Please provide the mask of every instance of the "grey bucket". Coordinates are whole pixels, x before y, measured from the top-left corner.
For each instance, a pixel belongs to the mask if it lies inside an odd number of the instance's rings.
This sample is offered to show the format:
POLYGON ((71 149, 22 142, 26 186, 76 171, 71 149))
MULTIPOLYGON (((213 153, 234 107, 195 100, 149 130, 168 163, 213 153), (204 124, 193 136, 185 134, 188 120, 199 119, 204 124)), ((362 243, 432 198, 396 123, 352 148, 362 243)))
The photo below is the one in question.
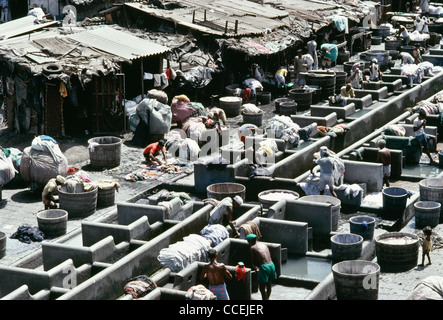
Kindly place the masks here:
POLYGON ((373 238, 375 227, 375 218, 367 216, 354 216, 349 219, 350 227, 350 232, 354 234, 357 234, 363 237, 364 240, 372 240, 373 238))
POLYGON ((108 207, 114 205, 115 201, 115 195, 116 189, 117 188, 114 187, 106 189, 100 188, 98 188, 97 193, 97 207, 108 207))
POLYGON ((407 271, 413 268, 417 265, 419 248, 419 238, 414 234, 399 232, 387 232, 375 238, 377 262, 380 266, 382 272, 402 272, 407 271))
POLYGON ((271 101, 271 93, 269 92, 257 92, 256 95, 256 101, 257 105, 266 105, 270 103, 271 101))
POLYGON ((380 267, 377 263, 364 260, 351 260, 337 263, 332 266, 332 270, 336 294, 337 300, 378 300, 379 285, 380 267))
POLYGON ((242 103, 242 98, 234 96, 230 96, 226 97, 223 97, 219 98, 219 102, 220 108, 224 110, 227 117, 235 117, 239 115, 240 115, 240 110, 242 103))
POLYGON ((63 185, 59 192, 59 208, 68 211, 69 216, 73 218, 81 218, 89 216, 94 213, 95 213, 97 205, 97 198, 98 188, 96 187, 90 191, 75 193, 68 193, 63 185))
POLYGON ((362 251, 363 237, 359 235, 350 233, 348 234, 342 233, 344 234, 338 234, 334 235, 330 238, 331 244, 332 259, 335 261, 353 260, 360 259, 362 251))
POLYGON ((263 111, 258 112, 260 113, 250 113, 242 112, 243 119, 243 123, 248 124, 253 124, 259 127, 262 125, 263 115, 263 111))
POLYGON ((282 199, 292 199, 294 200, 299 198, 299 194, 296 192, 291 190, 279 189, 272 189, 274 190, 269 190, 263 191, 258 194, 258 198, 259 202, 263 205, 261 206, 266 209, 270 207, 277 202, 282 199), (267 199, 266 196, 274 193, 282 193, 281 198, 277 199, 267 199))
POLYGON ((217 200, 221 200, 226 197, 234 197, 237 195, 241 196, 243 200, 245 199, 245 195, 246 189, 244 185, 236 183, 231 183, 227 182, 229 183, 220 183, 212 184, 207 187, 207 197, 209 198, 213 198, 217 200))
POLYGON ((432 228, 436 227, 439 224, 441 204, 439 202, 431 201, 419 201, 414 203, 415 227, 421 229, 427 226, 429 226, 432 228))
POLYGON ((100 168, 112 168, 116 167, 120 165, 121 157, 121 151, 122 139, 117 137, 107 136, 105 137, 100 137, 92 138, 88 140, 88 144, 90 145, 89 150, 90 163, 91 167, 100 168))
POLYGON ((309 196, 304 196, 299 199, 301 200, 315 202, 328 203, 332 205, 332 218, 331 216, 332 223, 331 227, 332 227, 331 231, 336 231, 338 227, 339 217, 340 217, 341 201, 338 199, 334 197, 326 195, 307 195, 309 196))
POLYGON ((4 257, 6 253, 6 247, 7 237, 5 233, 1 231, 0 232, 0 259, 4 257))
POLYGON ((387 219, 396 219, 401 218, 406 207, 407 201, 408 196, 409 198, 409 194, 406 189, 395 187, 389 187, 382 190, 382 194, 383 198, 382 197, 383 207, 383 216, 387 219))
POLYGON ((46 237, 57 237, 65 234, 67 230, 68 213, 66 210, 58 209, 47 209, 49 210, 44 210, 37 213, 37 220, 39 229, 44 233, 46 237))
POLYGON ((312 103, 312 92, 308 90, 302 89, 291 89, 289 92, 290 97, 294 100, 299 108, 303 110, 308 109, 312 103))
POLYGON ((285 116, 295 115, 297 111, 297 103, 294 101, 290 102, 286 102, 280 103, 279 111, 279 115, 287 115, 285 116))
POLYGON ((420 201, 435 201, 441 203, 440 212, 440 222, 443 222, 443 178, 429 178, 420 181, 419 183, 420 201))
POLYGON ((274 100, 275 108, 275 109, 277 113, 279 112, 279 108, 281 104, 281 103, 288 102, 294 102, 294 99, 289 97, 280 97, 282 98, 278 98, 274 100))

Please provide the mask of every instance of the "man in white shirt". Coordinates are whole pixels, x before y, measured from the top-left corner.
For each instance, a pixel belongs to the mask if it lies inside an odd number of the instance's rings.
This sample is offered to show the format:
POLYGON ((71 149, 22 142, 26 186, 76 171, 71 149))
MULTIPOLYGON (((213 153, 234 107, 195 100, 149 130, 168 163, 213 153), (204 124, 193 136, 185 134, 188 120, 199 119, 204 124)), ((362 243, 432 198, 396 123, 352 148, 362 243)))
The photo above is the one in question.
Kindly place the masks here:
POLYGON ((404 45, 408 45, 410 42, 410 36, 408 30, 405 28, 406 27, 401 25, 399 28, 397 35, 397 36, 401 36, 403 39, 403 43, 404 45))
POLYGON ((312 70, 318 70, 318 60, 317 51, 316 34, 312 35, 311 39, 307 44, 308 53, 312 56, 313 61, 312 70))
POLYGON ((397 57, 400 61, 400 65, 402 66, 406 64, 412 64, 414 63, 414 59, 411 54, 410 54, 407 52, 400 52, 397 57))
POLYGON ((428 145, 428 141, 431 140, 433 141, 435 146, 437 145, 437 141, 435 136, 429 135, 426 134, 424 130, 426 126, 426 111, 420 108, 418 117, 413 121, 413 128, 415 135, 415 137, 419 142, 423 149, 423 150, 429 158, 430 160, 430 164, 434 164, 436 163, 430 153, 430 151, 428 145))

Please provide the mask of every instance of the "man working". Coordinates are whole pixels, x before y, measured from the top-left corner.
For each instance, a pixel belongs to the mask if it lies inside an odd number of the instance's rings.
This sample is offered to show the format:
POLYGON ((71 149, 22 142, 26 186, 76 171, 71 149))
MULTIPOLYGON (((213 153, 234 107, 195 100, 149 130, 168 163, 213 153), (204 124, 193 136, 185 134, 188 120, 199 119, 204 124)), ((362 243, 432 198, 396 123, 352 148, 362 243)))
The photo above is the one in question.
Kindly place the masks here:
POLYGON ((311 39, 307 44, 308 53, 310 54, 313 60, 312 70, 317 70, 318 68, 317 46, 316 39, 316 34, 312 35, 311 39))
POLYGON ((272 280, 277 279, 277 275, 273 261, 272 261, 270 252, 268 247, 264 244, 257 241, 257 236, 254 234, 247 234, 246 239, 250 246, 251 259, 252 263, 252 269, 258 272, 258 277, 259 289, 263 300, 269 300, 271 294, 272 288, 272 280))
POLYGON ((275 75, 275 79, 277 83, 277 87, 284 87, 286 83, 286 77, 288 73, 288 71, 286 68, 282 67, 281 67, 276 71, 275 75))
POLYGON ((303 87, 306 83, 306 81, 304 73, 306 73, 308 69, 308 65, 306 60, 301 49, 297 49, 297 55, 294 60, 295 81, 296 86, 299 87, 303 87))
POLYGON ((429 140, 433 140, 435 146, 437 146, 437 141, 435 136, 427 135, 424 130, 426 126, 426 111, 420 108, 418 117, 413 121, 413 128, 415 135, 415 137, 419 142, 423 149, 423 150, 429 158, 430 160, 430 164, 434 164, 436 163, 432 157, 428 146, 428 142, 429 140))
POLYGON ((165 141, 163 140, 159 140, 158 142, 149 144, 144 150, 143 153, 145 160, 149 163, 155 162, 159 165, 163 164, 162 163, 161 160, 157 158, 161 151, 163 158, 166 164, 167 160, 166 155, 164 149, 165 141))
POLYGON ((321 59, 322 69, 329 68, 327 69, 331 68, 332 64, 332 63, 336 61, 338 56, 338 49, 337 45, 325 43, 321 45, 321 52, 320 50, 321 55, 321 59))
POLYGON ((326 146, 322 146, 320 149, 320 159, 314 160, 314 164, 311 169, 311 173, 313 173, 313 170, 316 164, 320 166, 320 182, 319 186, 320 190, 320 195, 323 195, 327 185, 330 192, 333 196, 337 198, 337 196, 334 190, 334 180, 333 173, 335 166, 334 159, 330 155, 328 150, 326 146))
POLYGON ((53 178, 48 181, 43 190, 42 195, 42 201, 44 205, 44 210, 51 209, 56 209, 58 205, 54 202, 58 201, 58 195, 56 195, 57 192, 60 186, 64 184, 66 180, 63 176, 59 175, 55 178, 53 178))
POLYGON ((224 218, 226 218, 227 222, 233 231, 235 236, 239 235, 238 231, 235 228, 235 221, 232 222, 234 209, 240 207, 243 203, 243 199, 238 195, 233 198, 227 197, 221 200, 210 213, 209 223, 210 225, 215 224, 220 224, 224 225, 224 218))
POLYGON ((209 284, 209 289, 217 298, 217 300, 229 300, 229 296, 227 291, 226 284, 224 278, 232 279, 232 274, 228 270, 224 264, 217 261, 218 255, 217 251, 213 248, 210 248, 208 251, 209 264, 204 266, 201 273, 200 280, 206 279, 207 277, 209 284))
POLYGON ((400 52, 397 56, 397 57, 400 61, 400 66, 402 66, 406 64, 412 64, 414 63, 414 59, 412 55, 410 53, 406 52, 400 52))
POLYGON ((390 187, 389 179, 391 171, 391 154, 390 150, 386 148, 386 141, 383 139, 379 139, 378 144, 379 150, 378 150, 376 162, 378 163, 382 163, 383 167, 383 184, 387 186, 385 187, 390 187))

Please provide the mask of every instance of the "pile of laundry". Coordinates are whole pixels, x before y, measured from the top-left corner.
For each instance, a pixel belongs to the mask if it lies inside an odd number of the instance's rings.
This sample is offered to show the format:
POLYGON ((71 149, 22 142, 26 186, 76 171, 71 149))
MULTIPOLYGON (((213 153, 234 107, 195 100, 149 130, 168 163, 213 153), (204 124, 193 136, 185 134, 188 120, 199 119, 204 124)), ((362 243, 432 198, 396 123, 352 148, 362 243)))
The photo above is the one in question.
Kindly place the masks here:
POLYGON ((10 236, 11 239, 16 239, 24 243, 29 244, 33 242, 40 242, 44 240, 45 239, 45 235, 38 227, 26 225, 23 225, 18 227, 17 231, 10 236))
POLYGON ((171 164, 165 164, 158 166, 151 166, 141 165, 140 168, 126 175, 124 178, 127 181, 135 182, 139 181, 148 180, 154 180, 163 181, 167 180, 171 178, 177 174, 183 173, 183 169, 179 165, 171 164))
POLYGON ((246 103, 245 105, 244 103, 240 109, 241 114, 242 113, 253 114, 258 114, 264 112, 254 104, 250 103, 246 103))
POLYGON ((391 124, 383 127, 383 134, 391 136, 405 136, 406 132, 405 128, 401 125, 395 124, 391 124))
POLYGON ((133 299, 138 299, 143 297, 157 288, 157 284, 151 279, 145 275, 141 275, 136 277, 129 279, 127 284, 125 285, 124 289, 124 293, 128 295, 131 295, 133 299))
POLYGON ((201 236, 210 241, 213 247, 214 247, 226 239, 229 238, 229 233, 227 229, 223 225, 219 224, 212 224, 204 227, 200 232, 201 236))
POLYGON ((169 245, 169 247, 161 249, 157 258, 163 268, 169 268, 173 272, 178 272, 182 270, 193 262, 198 261, 208 261, 207 252, 211 247, 211 242, 200 235, 195 234, 191 234, 183 238, 183 241, 179 241, 173 244, 169 245))
POLYGON ((275 135, 275 138, 282 139, 287 142, 295 146, 297 146, 300 140, 300 136, 299 136, 298 132, 300 128, 299 125, 293 122, 290 117, 278 115, 269 120, 264 132, 270 132, 275 135))

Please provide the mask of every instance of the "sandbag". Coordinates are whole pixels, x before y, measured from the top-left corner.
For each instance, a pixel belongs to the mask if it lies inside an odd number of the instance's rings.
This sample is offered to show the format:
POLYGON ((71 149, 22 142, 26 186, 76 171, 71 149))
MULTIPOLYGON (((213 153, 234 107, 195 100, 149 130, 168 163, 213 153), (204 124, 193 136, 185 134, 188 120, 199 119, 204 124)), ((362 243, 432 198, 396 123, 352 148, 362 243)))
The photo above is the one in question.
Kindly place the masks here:
POLYGON ((44 187, 51 178, 56 178, 57 175, 67 176, 68 164, 67 158, 64 155, 55 157, 55 160, 52 153, 47 150, 36 150, 31 147, 26 147, 23 152, 20 163, 20 173, 23 179, 26 184, 35 184, 38 186, 44 187))
POLYGON ((5 185, 11 181, 15 177, 16 171, 13 164, 12 159, 11 157, 6 155, 3 149, 0 148, 0 186, 5 185))

